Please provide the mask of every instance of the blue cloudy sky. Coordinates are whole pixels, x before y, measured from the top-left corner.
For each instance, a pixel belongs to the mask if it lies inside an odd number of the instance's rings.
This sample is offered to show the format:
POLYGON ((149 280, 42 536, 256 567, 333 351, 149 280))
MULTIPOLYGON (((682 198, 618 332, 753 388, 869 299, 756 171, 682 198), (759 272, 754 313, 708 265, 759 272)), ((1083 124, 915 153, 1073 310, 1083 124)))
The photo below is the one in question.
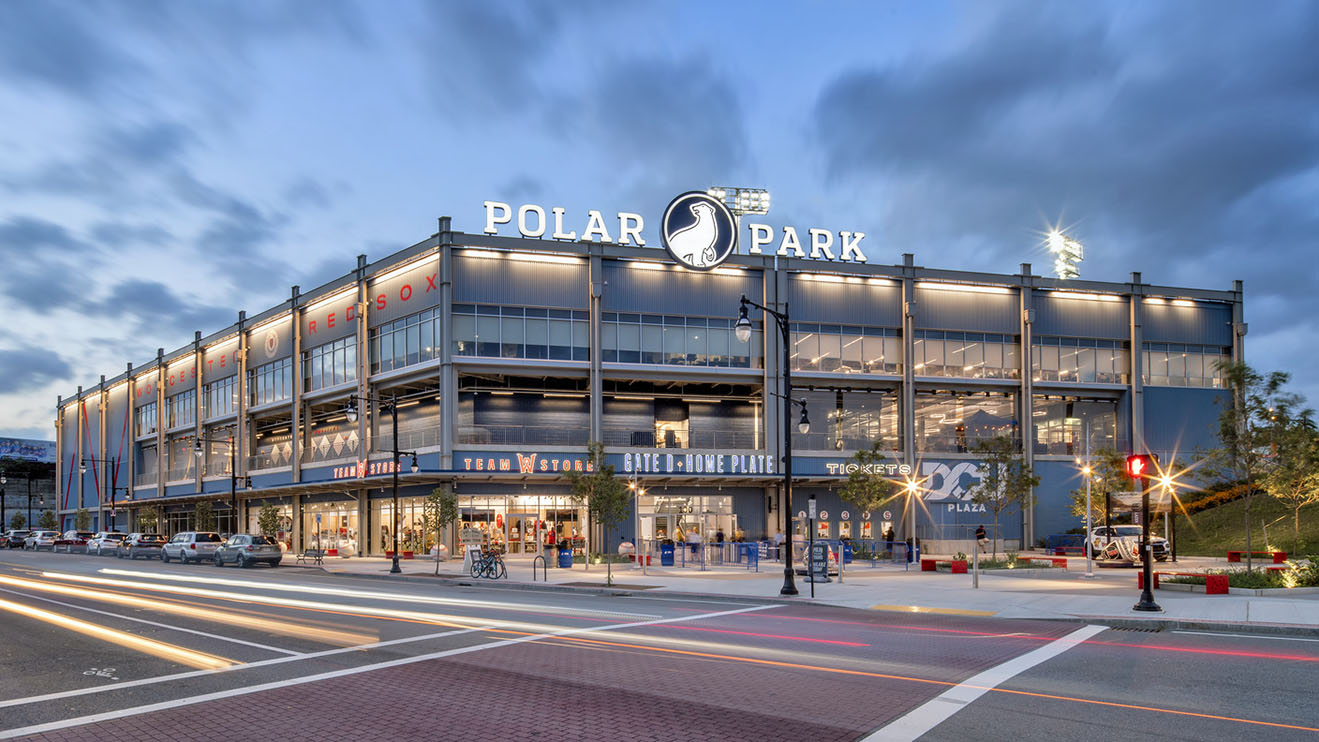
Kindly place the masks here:
POLYGON ((1311 2, 657 2, 472 2, 281 0, 0 1, 0 354, 0 435, 51 438, 55 397, 191 341, 194 329, 208 332, 285 299, 292 283, 308 288, 349 270, 359 252, 377 258, 428 236, 444 214, 462 231, 481 231, 483 199, 654 214, 675 192, 718 184, 768 187, 774 196, 770 223, 861 230, 871 262, 893 263, 912 251, 921 265, 1013 273, 1023 261, 1049 271, 1040 232, 1062 222, 1088 246, 1082 277, 1123 282, 1136 269, 1151 283, 1227 289, 1235 278, 1247 282, 1248 360, 1261 368, 1293 371, 1297 388, 1319 403, 1319 254, 1319 5, 1311 2))

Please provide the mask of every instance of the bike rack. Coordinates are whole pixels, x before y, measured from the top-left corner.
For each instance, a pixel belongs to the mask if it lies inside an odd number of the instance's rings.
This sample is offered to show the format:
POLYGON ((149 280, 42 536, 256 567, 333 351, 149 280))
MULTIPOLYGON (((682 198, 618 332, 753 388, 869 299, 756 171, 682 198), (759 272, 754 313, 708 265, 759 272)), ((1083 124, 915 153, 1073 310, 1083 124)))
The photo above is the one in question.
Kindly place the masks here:
POLYGON ((536 581, 536 575, 537 561, 541 564, 542 573, 544 577, 544 581, 548 582, 548 570, 547 561, 545 557, 542 555, 537 557, 533 560, 532 569, 532 574, 533 582, 536 581))

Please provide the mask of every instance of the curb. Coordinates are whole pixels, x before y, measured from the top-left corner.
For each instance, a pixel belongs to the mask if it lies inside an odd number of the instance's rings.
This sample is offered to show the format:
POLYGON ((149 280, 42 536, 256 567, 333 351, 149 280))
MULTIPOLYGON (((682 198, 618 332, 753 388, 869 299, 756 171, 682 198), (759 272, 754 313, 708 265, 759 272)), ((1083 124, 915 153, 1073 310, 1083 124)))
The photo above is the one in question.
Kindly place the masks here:
POLYGON ((1069 618, 1057 619, 1040 619, 1101 624, 1117 629, 1130 629, 1162 631, 1167 630, 1186 630, 1231 633, 1255 634, 1266 636, 1288 636, 1319 637, 1319 627, 1288 624, 1224 622, 1200 619, 1151 618, 1147 619, 1109 616, 1074 616, 1069 618))

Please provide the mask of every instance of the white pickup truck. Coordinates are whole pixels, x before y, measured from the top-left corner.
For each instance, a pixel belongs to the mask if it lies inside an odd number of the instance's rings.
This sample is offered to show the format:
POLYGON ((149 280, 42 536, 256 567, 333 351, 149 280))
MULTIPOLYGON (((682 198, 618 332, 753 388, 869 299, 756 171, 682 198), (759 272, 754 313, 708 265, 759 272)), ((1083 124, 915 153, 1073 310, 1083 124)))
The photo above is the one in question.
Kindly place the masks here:
MULTIPOLYGON (((1143 527, 1135 525, 1119 525, 1117 526, 1103 526, 1094 528, 1091 544, 1091 552, 1095 560, 1103 560, 1141 562, 1140 545, 1143 527)), ((1166 561, 1170 556, 1170 548, 1167 540, 1152 534, 1150 538, 1152 555, 1156 561, 1166 561)))

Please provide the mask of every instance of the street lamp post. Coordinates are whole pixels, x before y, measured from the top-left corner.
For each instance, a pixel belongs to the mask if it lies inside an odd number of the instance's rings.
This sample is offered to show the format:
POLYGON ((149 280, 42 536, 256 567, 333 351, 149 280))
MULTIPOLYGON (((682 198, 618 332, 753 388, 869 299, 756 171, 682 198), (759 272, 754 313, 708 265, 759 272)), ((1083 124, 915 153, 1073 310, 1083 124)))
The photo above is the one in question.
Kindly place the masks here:
POLYGON ((238 480, 243 479, 245 489, 251 489, 251 476, 239 477, 236 473, 236 447, 234 438, 231 434, 225 439, 213 439, 202 437, 196 438, 193 453, 198 458, 200 466, 204 452, 201 444, 205 442, 210 443, 226 443, 229 447, 231 491, 231 497, 230 504, 234 519, 234 531, 237 532, 241 526, 239 522, 236 494, 238 480))
POLYGON ((774 318, 782 335, 783 359, 782 369, 783 381, 783 394, 779 395, 783 400, 782 424, 783 428, 783 449, 784 497, 782 517, 786 549, 784 560, 784 583, 780 591, 781 595, 793 596, 799 594, 795 584, 795 574, 792 564, 793 542, 792 519, 792 464, 791 429, 788 424, 794 403, 802 405, 802 414, 797 427, 802 434, 809 432, 809 421, 804 400, 794 400, 791 396, 790 355, 790 330, 788 306, 784 301, 782 313, 750 300, 744 294, 740 300, 739 317, 734 326, 735 334, 739 342, 747 342, 750 338, 752 327, 748 315, 748 306, 758 308, 774 318))
MULTIPOLYGON (((109 483, 110 483, 111 515, 111 522, 113 523, 113 518, 115 495, 116 491, 121 490, 127 491, 126 487, 116 487, 114 483, 117 483, 120 463, 118 458, 109 460, 106 460, 93 457, 84 457, 80 460, 79 467, 79 476, 84 475, 87 470, 88 463, 97 464, 110 464, 111 468, 109 483)), ((113 524, 110 529, 114 531, 113 524)), ((81 507, 81 501, 78 506, 81 507)), ((98 502, 98 511, 100 506, 98 502)))
MULTIPOLYGON (((399 512, 398 492, 399 486, 399 460, 402 455, 412 456, 411 471, 415 474, 419 469, 416 451, 399 451, 398 434, 398 403, 396 395, 383 405, 389 408, 391 414, 392 432, 392 525, 391 533, 393 545, 391 574, 401 574, 399 544, 398 540, 399 512)), ((356 399, 370 404, 374 401, 379 407, 382 403, 372 398, 352 396, 348 407, 345 411, 345 415, 349 422, 355 422, 357 418, 356 399)))

